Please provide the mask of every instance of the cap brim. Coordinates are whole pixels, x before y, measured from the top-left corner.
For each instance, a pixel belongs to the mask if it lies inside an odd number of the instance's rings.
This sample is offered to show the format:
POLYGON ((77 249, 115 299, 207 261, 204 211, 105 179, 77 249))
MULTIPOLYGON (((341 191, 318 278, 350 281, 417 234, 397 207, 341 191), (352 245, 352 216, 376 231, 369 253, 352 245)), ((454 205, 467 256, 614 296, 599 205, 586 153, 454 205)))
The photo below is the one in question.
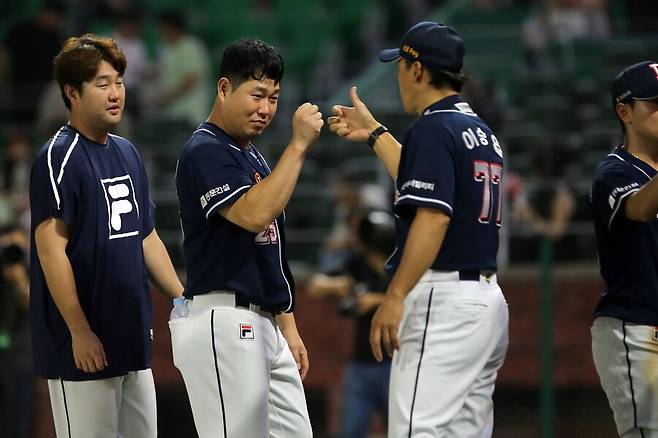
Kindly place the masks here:
POLYGON ((633 98, 634 100, 645 101, 651 100, 658 99, 658 94, 656 94, 656 95, 648 97, 635 97, 633 98))
POLYGON ((380 52, 379 56, 379 60, 382 62, 391 62, 396 61, 401 57, 399 48, 396 48, 392 49, 387 49, 380 52))

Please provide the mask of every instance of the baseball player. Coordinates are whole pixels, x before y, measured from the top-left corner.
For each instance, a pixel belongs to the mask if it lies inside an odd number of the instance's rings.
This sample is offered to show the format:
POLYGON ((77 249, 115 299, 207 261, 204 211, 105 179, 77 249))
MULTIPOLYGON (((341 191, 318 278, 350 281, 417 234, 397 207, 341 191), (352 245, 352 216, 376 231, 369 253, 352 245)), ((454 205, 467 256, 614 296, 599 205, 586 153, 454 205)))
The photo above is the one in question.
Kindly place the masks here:
POLYGON ((619 435, 623 437, 658 437, 658 181, 656 177, 658 166, 658 62, 647 61, 627 67, 615 79, 612 85, 612 105, 624 131, 624 143, 603 159, 596 168, 591 191, 591 203, 598 246, 600 268, 606 287, 596 307, 594 324, 591 329, 593 357, 600 380, 612 410, 619 435))
POLYGON ((353 107, 334 106, 329 128, 347 140, 368 142, 395 181, 397 192, 394 208, 396 216, 396 249, 387 263, 387 270, 393 277, 371 325, 370 342, 375 357, 381 361, 385 352, 393 357, 390 386, 388 438, 412 437, 491 437, 493 425, 492 395, 498 370, 503 363, 508 343, 507 334, 508 314, 506 302, 496 279, 496 257, 501 216, 501 187, 503 156, 499 143, 489 128, 458 95, 465 79, 461 72, 464 52, 464 44, 455 29, 433 22, 422 22, 412 27, 405 35, 400 47, 380 52, 380 61, 397 63, 399 87, 404 110, 419 115, 401 145, 371 114, 353 87, 350 95, 353 107))
POLYGON ((259 40, 243 39, 232 44, 223 52, 215 102, 207 120, 194 131, 181 153, 177 166, 176 181, 184 239, 184 262, 189 276, 185 292, 190 316, 170 321, 174 361, 185 381, 199 438, 220 437, 259 438, 266 437, 308 437, 312 435, 302 383, 309 366, 307 353, 296 327, 294 317, 294 281, 288 266, 285 247, 284 212, 300 173, 307 150, 319 135, 323 121, 317 106, 306 103, 299 107, 292 118, 292 139, 272 170, 251 141, 268 127, 276 112, 284 62, 275 49, 259 40))
POLYGON ((30 317, 36 373, 47 378, 56 432, 59 438, 153 438, 157 437, 155 392, 151 370, 152 314, 147 273, 164 293, 172 297, 180 296, 183 290, 164 247, 154 228, 154 207, 149 197, 147 178, 142 160, 133 145, 128 140, 108 133, 121 120, 125 94, 122 78, 126 65, 125 56, 111 39, 88 35, 68 39, 53 62, 55 75, 70 115, 70 122, 60 128, 38 153, 32 168, 30 188, 31 226, 30 317))

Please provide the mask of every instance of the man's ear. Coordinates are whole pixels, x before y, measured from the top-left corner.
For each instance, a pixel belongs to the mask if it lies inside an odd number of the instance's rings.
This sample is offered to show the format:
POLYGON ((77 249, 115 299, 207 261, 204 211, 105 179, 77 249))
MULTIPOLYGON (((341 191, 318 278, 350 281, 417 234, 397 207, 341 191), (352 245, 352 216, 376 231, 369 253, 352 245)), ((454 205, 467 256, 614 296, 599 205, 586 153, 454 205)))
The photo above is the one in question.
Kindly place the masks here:
POLYGON ((217 91, 218 97, 219 97, 223 100, 226 96, 232 92, 232 86, 229 79, 225 77, 221 77, 218 79, 217 86, 217 91))
POLYGON ((426 72, 422 65, 419 61, 415 61, 411 66, 414 80, 415 82, 420 83, 422 80, 423 76, 426 72))
POLYGON ((632 109, 630 105, 622 103, 618 103, 615 107, 615 110, 618 116, 621 120, 622 122, 626 124, 630 124, 631 122, 632 109))
POLYGON ((64 93, 71 103, 73 106, 73 102, 77 102, 78 101, 80 97, 80 93, 79 92, 76 88, 71 85, 65 83, 64 88, 64 93))

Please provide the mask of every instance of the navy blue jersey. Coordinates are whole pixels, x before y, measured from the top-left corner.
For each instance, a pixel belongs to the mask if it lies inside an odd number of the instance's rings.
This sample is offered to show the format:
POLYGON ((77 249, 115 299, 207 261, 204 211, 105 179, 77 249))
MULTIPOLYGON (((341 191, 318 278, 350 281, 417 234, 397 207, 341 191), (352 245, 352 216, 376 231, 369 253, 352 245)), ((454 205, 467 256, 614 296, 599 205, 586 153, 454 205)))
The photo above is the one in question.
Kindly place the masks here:
POLYGON ((30 190, 31 214, 31 268, 30 315, 36 373, 46 378, 61 378, 67 380, 89 380, 113 377, 148 368, 151 364, 152 312, 147 273, 141 241, 154 229, 154 207, 149 197, 147 180, 143 162, 132 144, 123 138, 110 135, 107 144, 98 144, 85 137, 67 124, 39 151, 32 168, 30 190), (109 366, 97 373, 85 373, 75 368, 70 333, 49 292, 36 249, 34 229, 51 216, 68 224, 69 238, 66 253, 71 263, 80 304, 92 329, 103 345, 109 366))
POLYGON ((270 169, 262 156, 252 144, 243 149, 227 134, 214 124, 206 122, 199 126, 188 141, 180 156, 176 173, 176 184, 180 207, 181 222, 184 236, 183 253, 187 276, 187 284, 184 295, 189 298, 215 290, 234 291, 243 299, 276 311, 291 311, 294 304, 294 282, 288 266, 285 252, 284 213, 272 222, 266 231, 254 234, 225 219, 219 212, 236 201, 254 185, 271 173, 270 169))
POLYGON ((638 222, 628 219, 625 214, 625 205, 631 194, 637 191, 657 174, 656 170, 646 163, 630 154, 623 147, 618 147, 597 165, 591 191, 591 203, 596 234, 601 275, 605 281, 606 287, 595 310, 596 316, 611 316, 631 323, 658 326, 658 218, 648 223, 638 222))
POLYGON ((430 269, 446 271, 496 269, 496 257, 498 246, 498 231, 501 221, 501 202, 500 189, 502 180, 503 154, 496 138, 490 129, 458 95, 447 97, 428 107, 409 130, 403 143, 396 185, 397 190, 394 211, 396 218, 396 249, 387 263, 387 271, 391 276, 399 265, 410 228, 418 207, 439 209, 451 217, 444 241, 430 269))

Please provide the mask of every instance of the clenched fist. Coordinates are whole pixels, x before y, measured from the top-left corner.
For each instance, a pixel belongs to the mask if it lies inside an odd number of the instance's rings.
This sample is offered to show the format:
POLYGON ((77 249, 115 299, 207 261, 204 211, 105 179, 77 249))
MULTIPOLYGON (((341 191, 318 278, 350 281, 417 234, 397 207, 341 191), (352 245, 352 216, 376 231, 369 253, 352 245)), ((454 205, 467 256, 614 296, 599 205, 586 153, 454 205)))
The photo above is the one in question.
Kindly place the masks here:
POLYGON ((307 102, 301 105, 295 112, 292 119, 292 130, 293 130, 291 143, 295 143, 305 147, 309 146, 317 140, 324 122, 322 115, 317 106, 307 102))

